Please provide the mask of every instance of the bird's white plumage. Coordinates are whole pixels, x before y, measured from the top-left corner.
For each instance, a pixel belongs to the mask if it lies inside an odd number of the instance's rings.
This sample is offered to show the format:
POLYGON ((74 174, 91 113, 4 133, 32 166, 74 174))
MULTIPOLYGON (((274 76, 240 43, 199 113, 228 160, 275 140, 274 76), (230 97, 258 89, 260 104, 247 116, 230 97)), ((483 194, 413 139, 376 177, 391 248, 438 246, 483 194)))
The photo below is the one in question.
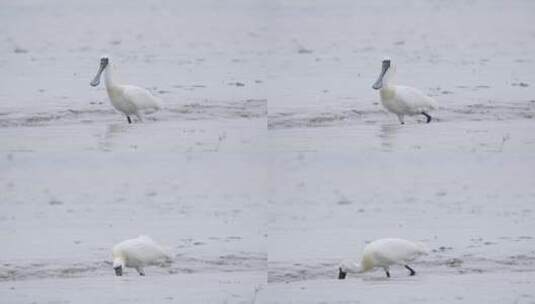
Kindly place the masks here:
POLYGON ((381 95, 381 101, 387 110, 396 114, 407 115, 418 115, 425 111, 433 110, 437 108, 437 104, 435 100, 424 94, 419 90, 411 87, 396 85, 391 88, 393 91, 393 96, 389 97, 388 94, 381 95))
POLYGON ((402 239, 389 238, 387 239, 380 239, 370 243, 363 249, 363 257, 370 257, 375 267, 383 267, 397 264, 402 265, 406 264, 426 252, 425 248, 422 244, 402 239))
POLYGON ((113 263, 114 268, 118 266, 136 268, 140 274, 143 274, 143 267, 145 266, 158 264, 167 261, 171 261, 171 256, 166 249, 147 236, 142 235, 134 239, 126 240, 116 245, 112 249, 113 263))
POLYGON ((374 84, 374 88, 379 90, 382 105, 389 111, 397 115, 400 122, 404 124, 404 116, 425 115, 428 119, 429 123, 431 119, 427 113, 439 107, 436 101, 419 90, 411 87, 396 85, 395 86, 394 79, 396 69, 395 65, 392 64, 388 58, 383 61, 383 69, 376 84, 374 84), (385 70, 385 61, 388 61, 388 66, 385 70))
POLYGON ((134 115, 142 122, 142 114, 150 114, 160 109, 160 100, 153 95, 148 90, 136 86, 117 84, 114 74, 115 72, 115 66, 110 61, 108 57, 103 57, 101 60, 101 66, 91 85, 95 86, 99 84, 101 72, 104 72, 106 89, 111 103, 115 109, 127 116, 129 122, 131 121, 130 116, 134 115), (105 60, 105 65, 102 61, 105 60))
POLYGON ((154 97, 148 90, 139 87, 128 85, 123 85, 123 93, 125 99, 131 101, 135 101, 135 105, 137 109, 144 112, 148 114, 156 111, 160 109, 159 100, 154 97))
POLYGON ((392 265, 406 265, 420 256, 427 254, 427 249, 422 243, 396 238, 386 238, 374 241, 370 243, 364 248, 360 262, 356 262, 351 260, 344 260, 339 266, 341 272, 363 273, 371 270, 377 267, 383 268, 387 272, 392 265))

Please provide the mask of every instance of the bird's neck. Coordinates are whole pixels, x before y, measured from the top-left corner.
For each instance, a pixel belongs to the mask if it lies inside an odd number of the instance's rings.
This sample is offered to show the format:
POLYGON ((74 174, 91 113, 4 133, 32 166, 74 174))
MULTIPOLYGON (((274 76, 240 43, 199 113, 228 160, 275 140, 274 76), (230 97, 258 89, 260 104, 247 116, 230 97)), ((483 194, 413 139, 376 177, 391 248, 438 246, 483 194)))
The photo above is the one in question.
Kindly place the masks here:
POLYGON ((105 70, 105 81, 106 87, 108 94, 112 100, 114 96, 119 94, 121 90, 115 79, 114 74, 114 67, 110 64, 105 70))
POLYGON ((381 91, 392 91, 393 93, 395 86, 395 82, 394 78, 395 76, 396 70, 395 66, 392 66, 385 74, 383 77, 382 82, 382 86, 381 91))
POLYGON ((374 262, 372 258, 367 254, 365 254, 362 258, 360 265, 360 272, 366 272, 374 268, 374 262))
POLYGON ((105 84, 109 91, 109 89, 117 86, 119 84, 117 84, 114 76, 115 76, 114 68, 111 64, 107 66, 105 70, 105 84))
POLYGON ((351 273, 360 273, 361 271, 361 265, 355 261, 347 261, 345 264, 345 268, 346 272, 351 273))
POLYGON ((395 88, 394 86, 387 83, 385 84, 383 84, 383 86, 380 90, 380 95, 382 100, 386 100, 391 99, 395 96, 395 88))

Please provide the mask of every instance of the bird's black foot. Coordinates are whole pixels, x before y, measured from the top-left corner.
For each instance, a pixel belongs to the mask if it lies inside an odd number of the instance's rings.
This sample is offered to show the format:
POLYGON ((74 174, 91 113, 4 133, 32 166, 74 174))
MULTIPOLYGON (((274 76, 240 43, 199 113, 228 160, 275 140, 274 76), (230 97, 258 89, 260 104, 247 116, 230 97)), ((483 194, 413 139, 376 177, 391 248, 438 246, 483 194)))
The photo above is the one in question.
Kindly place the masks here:
POLYGON ((347 273, 342 270, 342 268, 339 268, 339 274, 338 279, 340 279, 341 280, 346 278, 347 273))
POLYGON ((127 120, 130 125, 132 122, 131 118, 129 117, 131 116, 127 116, 127 120))
POLYGON ((420 113, 426 117, 426 123, 430 123, 432 119, 432 117, 428 114, 425 112, 420 113))
POLYGON ((410 276, 414 276, 416 273, 410 266, 406 265, 404 267, 408 270, 410 271, 410 276))
POLYGON ((390 274, 388 270, 385 270, 386 275, 389 279, 390 278, 390 274))

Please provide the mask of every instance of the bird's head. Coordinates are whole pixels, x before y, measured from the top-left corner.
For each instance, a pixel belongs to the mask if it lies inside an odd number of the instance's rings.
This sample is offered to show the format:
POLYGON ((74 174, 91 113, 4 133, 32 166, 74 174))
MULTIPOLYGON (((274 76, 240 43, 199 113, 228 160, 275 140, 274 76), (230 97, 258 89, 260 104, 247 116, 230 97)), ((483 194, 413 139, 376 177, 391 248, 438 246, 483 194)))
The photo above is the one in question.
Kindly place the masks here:
POLYGON ((90 83, 91 86, 98 86, 100 82, 100 78, 102 73, 104 70, 109 64, 109 57, 107 56, 102 56, 100 60, 100 63, 99 68, 95 77, 94 78, 90 83))
POLYGON ((381 89, 384 85, 386 81, 386 80, 390 80, 390 79, 393 74, 395 70, 395 68, 390 58, 386 57, 382 62, 381 71, 379 76, 377 80, 373 85, 372 87, 377 90, 381 89))
POLYGON ((352 273, 358 273, 362 272, 361 267, 354 262, 355 261, 347 260, 343 260, 338 266, 338 279, 345 279, 347 275, 347 273, 351 272, 352 273))
POLYGON ((113 261, 113 268, 115 272, 116 276, 122 276, 125 263, 124 264, 124 259, 121 257, 115 257, 113 261))

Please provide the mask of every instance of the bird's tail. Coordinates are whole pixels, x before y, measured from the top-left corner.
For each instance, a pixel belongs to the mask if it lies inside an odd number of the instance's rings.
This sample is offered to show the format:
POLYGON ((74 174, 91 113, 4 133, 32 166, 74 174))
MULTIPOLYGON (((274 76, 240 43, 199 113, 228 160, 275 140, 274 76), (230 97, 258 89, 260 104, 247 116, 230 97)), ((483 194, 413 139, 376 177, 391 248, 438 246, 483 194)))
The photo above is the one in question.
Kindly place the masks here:
POLYGON ((173 256, 171 248, 167 246, 160 246, 161 251, 163 256, 165 257, 165 262, 170 263, 174 262, 173 261, 173 256))
POLYGON ((161 245, 155 242, 150 236, 144 235, 139 235, 139 237, 137 238, 143 239, 147 242, 149 242, 153 244, 158 248, 161 253, 165 258, 166 262, 172 262, 173 257, 172 254, 170 247, 164 246, 161 245))
POLYGON ((153 110, 156 111, 161 110, 162 106, 162 100, 159 98, 155 98, 155 105, 153 106, 153 110))
POLYGON ((431 109, 433 110, 437 110, 439 106, 437 101, 435 99, 431 98, 429 98, 429 104, 431 109))
POLYGON ((418 250, 421 255, 428 255, 429 253, 429 249, 426 244, 425 244, 422 242, 414 242, 418 250))

